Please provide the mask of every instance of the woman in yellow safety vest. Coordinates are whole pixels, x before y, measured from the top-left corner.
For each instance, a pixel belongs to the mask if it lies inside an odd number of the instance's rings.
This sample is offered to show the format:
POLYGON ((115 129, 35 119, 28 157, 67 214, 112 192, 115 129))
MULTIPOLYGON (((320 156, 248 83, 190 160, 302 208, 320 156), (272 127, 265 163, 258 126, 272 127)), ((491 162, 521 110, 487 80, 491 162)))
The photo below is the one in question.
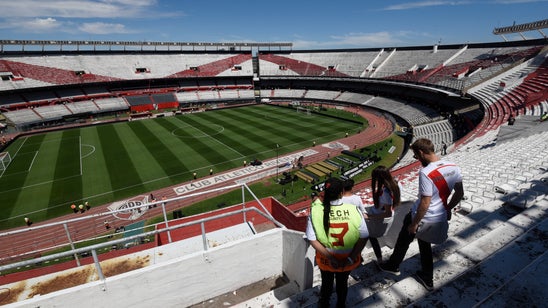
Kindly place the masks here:
POLYGON ((313 201, 306 231, 306 235, 311 245, 316 251, 316 262, 321 272, 322 282, 320 292, 319 307, 329 307, 330 297, 333 290, 334 279, 336 281, 337 307, 344 307, 348 290, 348 279, 350 272, 361 264, 361 253, 367 241, 369 235, 364 218, 355 205, 345 203, 341 201, 343 190, 343 182, 336 178, 329 178, 324 184, 323 200, 317 199, 313 201))

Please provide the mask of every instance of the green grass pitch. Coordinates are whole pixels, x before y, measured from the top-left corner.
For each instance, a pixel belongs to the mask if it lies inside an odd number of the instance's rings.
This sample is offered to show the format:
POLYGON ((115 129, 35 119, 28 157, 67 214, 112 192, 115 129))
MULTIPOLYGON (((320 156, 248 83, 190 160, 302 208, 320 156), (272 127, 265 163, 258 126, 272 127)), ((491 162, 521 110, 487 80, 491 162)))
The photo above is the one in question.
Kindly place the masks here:
POLYGON ((69 213, 71 203, 79 204, 88 200, 92 206, 107 203, 190 180, 194 171, 200 176, 206 176, 211 168, 217 172, 241 166, 244 160, 250 161, 255 158, 260 160, 276 157, 276 144, 280 144, 279 155, 311 146, 313 139, 318 144, 343 137, 346 132, 355 132, 363 128, 361 124, 320 115, 312 115, 286 108, 260 105, 177 116, 85 127, 22 137, 16 140, 7 150, 13 159, 5 171, 0 171, 0 230, 21 225, 26 214, 35 221, 41 221, 69 213))

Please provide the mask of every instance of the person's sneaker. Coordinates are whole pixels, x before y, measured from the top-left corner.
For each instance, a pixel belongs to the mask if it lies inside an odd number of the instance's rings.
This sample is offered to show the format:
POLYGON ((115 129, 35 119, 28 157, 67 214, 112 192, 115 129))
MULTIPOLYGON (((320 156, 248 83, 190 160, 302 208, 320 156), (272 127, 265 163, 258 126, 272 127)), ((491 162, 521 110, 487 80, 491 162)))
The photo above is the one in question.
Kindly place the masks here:
POLYGON ((382 271, 398 275, 400 274, 399 268, 397 267, 392 266, 388 263, 387 262, 385 263, 377 263, 378 268, 382 271))
POLYGON ((421 271, 417 271, 415 276, 416 276, 418 282, 420 282, 428 291, 432 291, 434 288, 432 279, 426 277, 426 275, 421 271))

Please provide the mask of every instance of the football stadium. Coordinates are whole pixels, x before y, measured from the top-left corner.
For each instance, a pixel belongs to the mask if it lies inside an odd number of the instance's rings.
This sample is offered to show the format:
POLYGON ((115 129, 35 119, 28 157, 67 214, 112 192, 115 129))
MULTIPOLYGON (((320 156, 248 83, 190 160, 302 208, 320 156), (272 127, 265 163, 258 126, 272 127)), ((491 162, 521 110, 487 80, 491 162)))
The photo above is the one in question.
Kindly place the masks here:
MULTIPOLYGON (((396 275, 380 270, 370 243, 361 251, 363 262, 349 274, 347 307, 441 306, 446 307, 545 306, 546 299, 548 205, 548 39, 544 38, 497 42, 348 49, 295 49, 290 42, 257 43, 133 41, 0 40, 0 305, 14 307, 316 307, 322 278, 311 246, 305 235, 312 200, 323 193, 325 180, 331 177, 355 180, 354 191, 366 206, 372 206, 371 171, 381 165, 388 166, 401 187, 401 205, 396 207, 387 233, 379 239, 385 259, 391 254, 405 217, 418 196, 420 163, 410 145, 421 137, 431 140, 438 155, 460 166, 465 194, 453 210, 446 242, 432 246, 434 260, 434 289, 428 290, 410 274, 422 264, 418 246, 412 243, 396 275)), ((495 36, 547 29, 548 20, 495 28, 495 36)))

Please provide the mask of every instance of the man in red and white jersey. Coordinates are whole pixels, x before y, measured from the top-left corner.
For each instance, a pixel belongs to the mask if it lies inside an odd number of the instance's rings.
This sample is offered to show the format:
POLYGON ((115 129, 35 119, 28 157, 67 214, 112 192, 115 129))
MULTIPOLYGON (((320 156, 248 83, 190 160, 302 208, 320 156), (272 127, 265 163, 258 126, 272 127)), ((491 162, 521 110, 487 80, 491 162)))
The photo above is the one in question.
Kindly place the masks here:
POLYGON ((420 252, 422 269, 416 273, 416 277, 428 291, 433 289, 433 260, 431 244, 440 244, 447 239, 448 221, 451 217, 451 211, 460 201, 464 194, 460 169, 456 164, 441 159, 436 155, 433 143, 427 139, 422 138, 415 141, 411 146, 414 153, 414 157, 420 161, 423 167, 419 172, 419 188, 418 199, 413 206, 411 212, 404 218, 404 222, 392 254, 389 261, 380 265, 381 270, 394 273, 399 273, 399 265, 403 260, 411 242, 417 237, 420 252), (449 198, 453 191, 453 195, 449 198))

